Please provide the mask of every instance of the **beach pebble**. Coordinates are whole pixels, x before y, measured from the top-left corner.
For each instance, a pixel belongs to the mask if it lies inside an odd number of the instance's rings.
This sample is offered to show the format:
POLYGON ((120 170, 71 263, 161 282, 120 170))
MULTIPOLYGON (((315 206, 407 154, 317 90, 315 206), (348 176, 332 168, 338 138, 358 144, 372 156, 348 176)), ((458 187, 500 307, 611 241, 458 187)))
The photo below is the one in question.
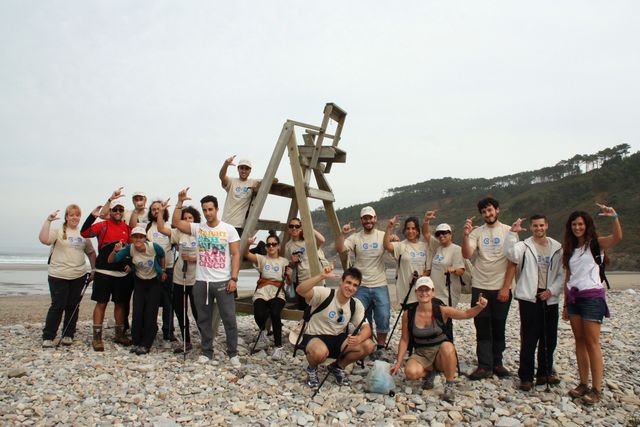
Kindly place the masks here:
POLYGON ((18 378, 23 377, 27 375, 27 373, 26 369, 22 368, 12 368, 14 369, 9 369, 6 373, 7 377, 10 378, 18 378))

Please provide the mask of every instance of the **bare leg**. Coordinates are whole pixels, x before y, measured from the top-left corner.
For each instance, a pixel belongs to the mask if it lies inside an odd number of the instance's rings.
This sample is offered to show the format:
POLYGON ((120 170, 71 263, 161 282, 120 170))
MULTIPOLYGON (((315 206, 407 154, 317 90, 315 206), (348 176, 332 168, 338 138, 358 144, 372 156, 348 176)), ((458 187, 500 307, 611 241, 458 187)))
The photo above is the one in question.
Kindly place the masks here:
POLYGON ((103 322, 106 309, 107 303, 96 303, 93 313, 93 324, 96 325, 102 325, 103 322))
POLYGON ((435 359, 434 364, 435 368, 439 371, 444 372, 447 381, 454 381, 457 366, 456 363, 456 353, 454 345, 450 342, 446 341, 441 344, 435 359))
POLYGON ((319 339, 315 338, 310 340, 306 347, 306 357, 310 367, 315 368, 326 359, 329 355, 329 351, 325 344, 319 339))
POLYGON ((589 355, 587 349, 584 328, 584 323, 581 316, 575 315, 570 315, 570 322, 575 339, 576 351, 576 358, 578 367, 579 381, 582 384, 588 384, 589 378, 590 364, 589 355))
POLYGON ((600 337, 600 322, 583 320, 583 329, 586 349, 590 366, 592 382, 592 387, 598 391, 602 391, 603 365, 603 358, 599 339, 600 337))
POLYGON ((114 317, 116 325, 124 325, 125 317, 125 305, 123 304, 114 304, 114 317))
POLYGON ((375 345, 370 339, 366 339, 365 341, 357 345, 344 348, 343 351, 345 351, 341 360, 336 364, 340 367, 343 368, 354 362, 363 358, 367 356, 375 351, 375 345))
POLYGON ((430 370, 430 369, 424 367, 424 366, 414 359, 409 359, 405 367, 405 375, 408 380, 418 380, 425 377, 430 370))

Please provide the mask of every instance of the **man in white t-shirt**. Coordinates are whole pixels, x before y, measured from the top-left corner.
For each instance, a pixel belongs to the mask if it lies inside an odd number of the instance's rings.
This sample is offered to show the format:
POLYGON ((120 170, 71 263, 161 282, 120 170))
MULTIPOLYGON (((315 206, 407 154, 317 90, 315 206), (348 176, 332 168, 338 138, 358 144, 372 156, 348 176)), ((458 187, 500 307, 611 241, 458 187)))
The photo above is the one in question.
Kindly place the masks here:
MULTIPOLYGON (((363 230, 348 237, 345 236, 354 231, 350 223, 343 226, 341 235, 336 239, 336 249, 339 254, 350 250, 353 260, 353 266, 361 271, 363 276, 361 286, 359 286, 355 297, 361 301, 364 306, 369 306, 370 302, 374 301, 374 318, 376 327, 377 347, 375 358, 382 358, 387 334, 389 330, 390 306, 390 300, 383 257, 384 253, 384 232, 375 228, 377 217, 374 209, 370 205, 361 209, 360 217, 363 230)), ((371 324, 371 314, 367 319, 371 324)))
POLYGON ((233 162, 236 156, 235 155, 225 160, 220 170, 219 175, 222 187, 227 193, 223 210, 222 221, 234 226, 241 237, 254 191, 256 191, 261 180, 249 179, 251 171, 252 165, 250 161, 245 159, 239 161, 237 166, 239 178, 230 178, 227 174, 228 167, 234 165, 233 162))
POLYGON ((181 212, 184 201, 190 199, 187 194, 188 188, 181 191, 178 196, 178 202, 172 216, 172 225, 183 233, 193 235, 196 239, 198 251, 198 258, 196 268, 196 281, 193 291, 197 314, 197 321, 200 329, 203 354, 200 361, 205 362, 213 358, 213 340, 212 319, 214 311, 213 302, 217 302, 220 315, 226 334, 227 351, 231 364, 235 367, 240 367, 240 361, 237 354, 237 345, 238 337, 235 310, 235 294, 240 266, 240 238, 235 228, 217 218, 218 210, 218 202, 214 196, 208 195, 201 199, 201 207, 207 223, 192 223, 181 219, 181 212))
POLYGON ((530 391, 533 387, 536 347, 538 352, 537 363, 536 385, 548 384, 553 385, 559 384, 560 380, 553 372, 553 355, 557 344, 558 312, 559 297, 562 292, 565 273, 562 264, 562 245, 557 241, 546 236, 548 226, 547 217, 537 214, 530 217, 530 225, 532 236, 523 241, 518 241, 518 232, 526 231, 522 226, 522 219, 518 218, 511 227, 504 246, 504 251, 509 261, 507 269, 507 278, 517 276, 515 295, 519 305, 521 332, 520 360, 518 374, 520 381, 520 390, 530 391))
POLYGON ((375 350, 374 342, 370 340, 371 332, 369 324, 364 321, 365 310, 361 302, 353 297, 361 282, 363 276, 357 268, 349 268, 344 271, 339 287, 334 290, 317 285, 327 278, 337 277, 332 272, 332 266, 327 266, 322 274, 310 278, 300 283, 296 290, 310 306, 312 314, 304 334, 302 345, 305 350, 308 363, 307 374, 307 384, 311 387, 319 387, 317 367, 329 357, 337 359, 328 367, 339 385, 350 385, 349 381, 344 368, 350 364, 367 356, 375 350), (359 325, 361 329, 354 334, 348 333, 350 323, 356 329, 359 325), (333 291, 333 299, 328 299, 333 291))
POLYGON ((469 259, 476 253, 473 280, 471 306, 475 305, 481 295, 485 297, 488 301, 487 309, 474 318, 476 333, 478 368, 469 376, 472 381, 491 377, 494 373, 500 377, 505 377, 510 375, 509 371, 503 366, 503 353, 506 347, 505 340, 506 321, 511 301, 511 290, 512 280, 506 280, 507 259, 503 251, 503 246, 510 227, 498 220, 500 210, 498 201, 493 198, 489 197, 479 201, 477 207, 485 223, 479 227, 473 227, 473 217, 467 219, 464 228, 462 247, 462 257, 469 259))

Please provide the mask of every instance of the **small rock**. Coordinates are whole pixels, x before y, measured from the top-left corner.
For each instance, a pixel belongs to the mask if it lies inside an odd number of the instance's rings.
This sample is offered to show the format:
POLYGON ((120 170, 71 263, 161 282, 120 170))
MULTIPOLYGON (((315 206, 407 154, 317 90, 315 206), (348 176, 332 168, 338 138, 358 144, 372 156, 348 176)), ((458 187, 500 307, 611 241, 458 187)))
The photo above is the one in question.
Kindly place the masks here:
POLYGON ((7 371, 6 374, 8 378, 18 378, 23 377, 27 375, 27 373, 26 369, 22 368, 14 368, 7 371))

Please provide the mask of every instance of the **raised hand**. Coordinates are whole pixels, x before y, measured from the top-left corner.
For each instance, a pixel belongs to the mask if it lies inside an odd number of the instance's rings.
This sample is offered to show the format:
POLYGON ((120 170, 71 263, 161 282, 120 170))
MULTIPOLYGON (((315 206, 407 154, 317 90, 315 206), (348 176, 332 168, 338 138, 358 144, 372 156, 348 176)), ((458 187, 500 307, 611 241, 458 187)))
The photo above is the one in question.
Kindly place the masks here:
POLYGON ((123 245, 122 241, 118 241, 115 245, 114 248, 114 252, 118 252, 122 249, 124 245, 123 245))
POLYGON ((481 306, 484 310, 488 304, 488 302, 486 298, 484 298, 482 293, 480 293, 479 298, 476 304, 477 305, 481 306))
POLYGON ((91 213, 91 215, 95 217, 99 217, 100 213, 101 210, 103 206, 102 205, 98 205, 91 213))
POLYGON ((436 214, 437 210, 430 210, 426 212, 424 216, 424 221, 427 222, 432 221, 430 220, 436 219, 436 214))
POLYGON ((332 262, 331 264, 325 266, 321 275, 321 276, 324 279, 340 277, 337 274, 333 273, 334 266, 332 262))
POLYGON ((471 217, 466 219, 466 221, 463 230, 465 236, 469 236, 469 234, 478 226, 474 226, 473 223, 474 218, 475 220, 475 215, 471 217))
POLYGON ((110 200, 115 200, 125 195, 122 192, 123 188, 122 186, 115 190, 114 190, 110 198, 112 199, 110 200))
POLYGON ((236 156, 237 155, 233 155, 225 160, 225 164, 228 166, 234 166, 234 164, 233 162, 236 156))
POLYGON ((165 210, 169 208, 170 207, 169 200, 170 202, 170 198, 167 199, 161 203, 161 210, 165 210))
POLYGON ((517 218, 517 219, 512 225, 510 229, 510 231, 518 233, 518 232, 522 231, 526 231, 526 228, 523 228, 521 224, 526 219, 522 218, 517 218))
POLYGON ((603 205, 605 204, 596 203, 596 204, 601 211, 598 215, 601 216, 606 216, 610 217, 618 215, 617 214, 614 208, 609 206, 603 205))
POLYGON ((397 225, 398 221, 397 215, 394 215, 389 221, 387 227, 387 228, 392 229, 397 225))
POLYGON ((59 210, 57 210, 48 215, 47 220, 48 221, 50 222, 61 219, 60 218, 58 215, 59 211, 59 210))
POLYGON ((187 187, 179 192, 178 197, 179 202, 183 202, 187 200, 191 200, 187 193, 190 187, 187 187))
POLYGON ((347 234, 355 230, 353 228, 351 222, 348 223, 343 225, 342 228, 342 232, 343 234, 347 234))

